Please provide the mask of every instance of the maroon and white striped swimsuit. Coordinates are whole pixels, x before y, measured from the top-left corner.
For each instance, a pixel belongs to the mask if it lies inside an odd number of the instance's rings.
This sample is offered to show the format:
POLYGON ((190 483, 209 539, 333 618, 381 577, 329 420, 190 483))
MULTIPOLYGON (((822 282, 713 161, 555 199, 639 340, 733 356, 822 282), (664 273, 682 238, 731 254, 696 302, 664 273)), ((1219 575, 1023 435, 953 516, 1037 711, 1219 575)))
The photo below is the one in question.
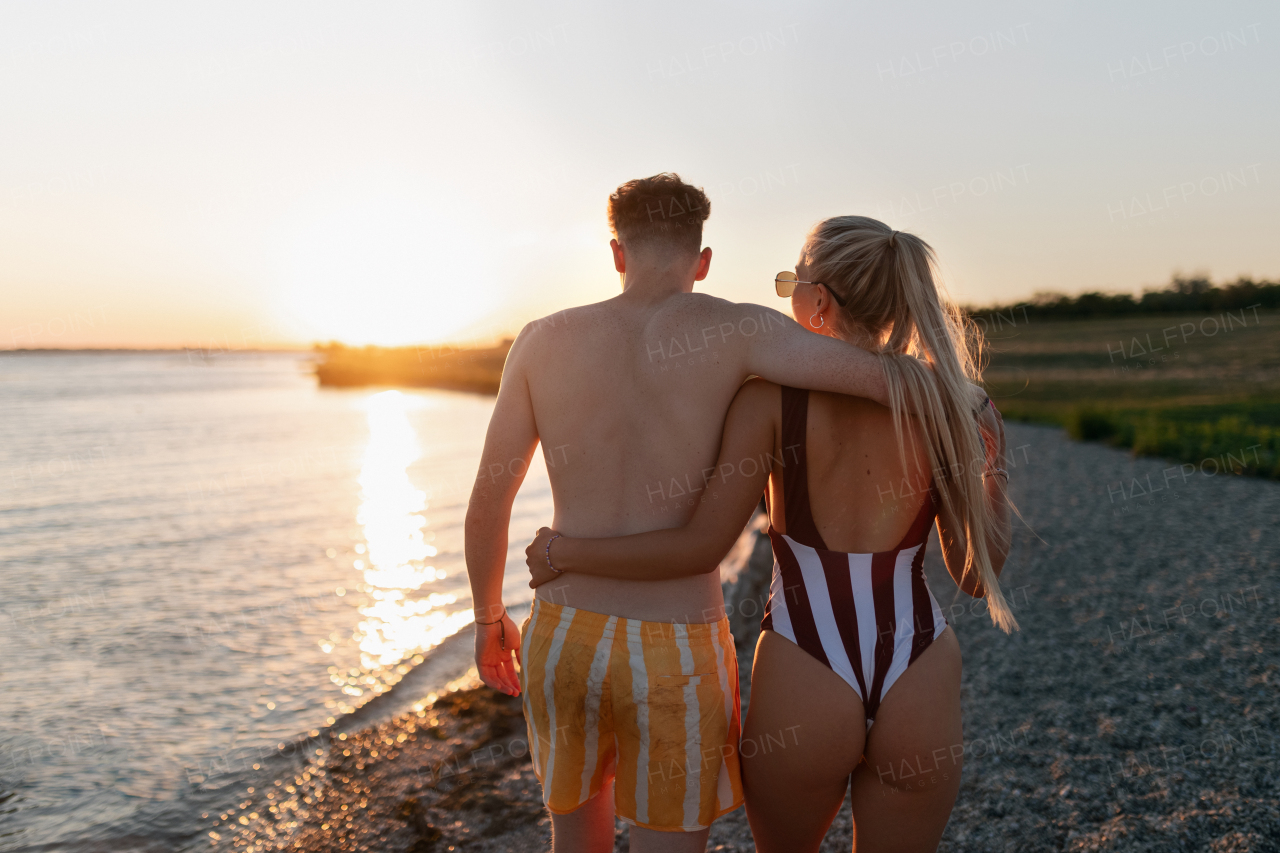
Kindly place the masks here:
POLYGON ((844 679, 862 698, 869 730, 884 695, 924 650, 946 629, 947 623, 923 576, 924 551, 936 514, 936 504, 931 493, 902 541, 893 550, 873 553, 848 553, 828 550, 812 517, 808 489, 806 432, 809 391, 782 386, 782 447, 797 450, 782 471, 787 533, 768 528, 775 558, 770 594, 762 626, 789 639, 844 679))

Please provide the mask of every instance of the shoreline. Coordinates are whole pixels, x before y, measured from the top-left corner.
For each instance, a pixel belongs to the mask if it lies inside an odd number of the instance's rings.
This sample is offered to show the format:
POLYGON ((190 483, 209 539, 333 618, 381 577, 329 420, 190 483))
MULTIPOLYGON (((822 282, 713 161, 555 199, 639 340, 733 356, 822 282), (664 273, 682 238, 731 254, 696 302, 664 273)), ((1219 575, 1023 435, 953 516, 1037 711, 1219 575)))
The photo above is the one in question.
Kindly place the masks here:
POLYGON ((477 851, 544 850, 550 839, 550 820, 543 809, 528 753, 520 698, 507 697, 464 678, 430 704, 376 725, 350 732, 331 732, 319 755, 296 774, 249 791, 201 833, 215 850, 401 850, 418 852, 463 847, 477 851))
MULTIPOLYGON (((939 851, 1161 851, 1184 848, 1229 853, 1260 853, 1280 845, 1280 798, 1275 788, 1280 720, 1274 650, 1280 643, 1280 541, 1273 528, 1280 502, 1277 484, 1250 478, 1216 478, 1187 486, 1185 500, 1117 512, 1106 492, 1107 481, 1158 472, 1161 462, 1069 439, 1060 430, 1009 423, 1009 446, 1030 449, 1012 465, 1011 494, 1031 527, 1015 528, 1014 546, 1002 579, 1023 630, 1008 637, 992 627, 980 604, 954 591, 933 536, 925 560, 926 577, 963 648, 963 778, 939 851), (1147 630, 1146 615, 1176 613, 1158 633, 1147 630)), ((334 733, 311 763, 295 775, 240 798, 211 838, 205 833, 187 849, 244 850, 515 851, 548 849, 549 825, 529 758, 519 701, 464 682, 429 705, 355 733, 334 733)), ((753 557, 725 589, 738 651, 744 708, 750 693, 750 668, 761 593, 767 591, 766 549, 758 539, 738 542, 753 557)), ((708 851, 754 851, 743 808, 713 823, 708 851)), ((852 842, 852 817, 847 797, 820 849, 846 853, 852 842)), ((627 833, 618 832, 615 850, 628 850, 627 833)))

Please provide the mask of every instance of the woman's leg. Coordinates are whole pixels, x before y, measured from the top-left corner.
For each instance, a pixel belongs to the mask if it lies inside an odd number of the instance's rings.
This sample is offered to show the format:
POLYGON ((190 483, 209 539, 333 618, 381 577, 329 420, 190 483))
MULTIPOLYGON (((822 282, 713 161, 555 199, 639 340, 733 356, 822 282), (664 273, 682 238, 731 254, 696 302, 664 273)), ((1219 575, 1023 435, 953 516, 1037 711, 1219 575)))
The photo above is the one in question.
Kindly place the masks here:
POLYGON ((953 630, 947 628, 898 679, 883 699, 866 742, 864 761, 852 775, 852 795, 854 826, 854 850, 863 853, 934 851, 942 836, 959 788, 964 752, 960 704, 961 655, 953 630))
POLYGON ((744 727, 741 755, 747 814, 759 853, 816 850, 844 800, 851 773, 863 754, 865 723, 862 703, 855 691, 827 667, 788 640, 771 631, 763 631, 758 642, 752 674, 750 705, 744 727))

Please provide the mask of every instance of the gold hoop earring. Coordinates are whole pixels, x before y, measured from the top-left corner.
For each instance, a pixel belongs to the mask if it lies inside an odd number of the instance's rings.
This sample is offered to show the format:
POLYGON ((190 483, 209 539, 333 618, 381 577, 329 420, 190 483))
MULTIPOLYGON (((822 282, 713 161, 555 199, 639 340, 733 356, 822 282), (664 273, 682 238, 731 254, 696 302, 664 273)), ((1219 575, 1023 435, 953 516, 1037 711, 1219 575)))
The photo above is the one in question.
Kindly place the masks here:
POLYGON ((815 312, 815 314, 811 317, 810 322, 811 327, 815 329, 822 328, 825 323, 825 318, 819 313, 815 312), (820 321, 816 324, 813 323, 813 319, 815 316, 820 321))

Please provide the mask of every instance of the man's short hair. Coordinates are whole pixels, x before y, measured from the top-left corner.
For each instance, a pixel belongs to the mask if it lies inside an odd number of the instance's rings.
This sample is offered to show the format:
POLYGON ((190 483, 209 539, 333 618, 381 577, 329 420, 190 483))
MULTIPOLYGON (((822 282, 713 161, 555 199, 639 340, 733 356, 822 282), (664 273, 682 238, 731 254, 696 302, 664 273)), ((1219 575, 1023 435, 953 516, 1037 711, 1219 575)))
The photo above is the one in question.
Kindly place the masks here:
POLYGON ((703 190, 683 182, 676 173, 661 173, 650 177, 631 180, 621 185, 609 196, 608 213, 610 228, 622 244, 632 246, 660 244, 681 251, 698 252, 701 247, 703 223, 710 215, 710 202, 703 190))

